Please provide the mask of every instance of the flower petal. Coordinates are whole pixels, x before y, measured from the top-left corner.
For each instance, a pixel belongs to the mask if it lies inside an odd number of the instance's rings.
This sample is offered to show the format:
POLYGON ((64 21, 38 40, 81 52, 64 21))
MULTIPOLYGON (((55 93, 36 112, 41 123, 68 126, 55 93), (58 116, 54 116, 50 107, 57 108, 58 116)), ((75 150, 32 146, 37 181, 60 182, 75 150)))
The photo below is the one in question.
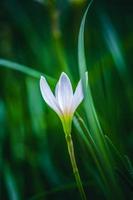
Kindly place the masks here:
POLYGON ((59 85, 59 81, 58 81, 55 88, 55 97, 57 100, 58 103, 58 91, 59 85))
POLYGON ((72 106, 73 114, 74 112, 82 101, 84 97, 83 92, 82 85, 82 81, 80 80, 77 86, 73 97, 72 106))
MULTIPOLYGON (((83 101, 84 95, 83 91, 82 80, 80 80, 76 88, 73 98, 72 102, 72 106, 73 114, 77 108, 82 101, 83 101)), ((88 74, 86 71, 85 76, 85 81, 87 87, 88 79, 88 74)))
POLYGON ((70 80, 67 75, 63 72, 61 75, 56 87, 55 94, 56 92, 56 98, 58 99, 58 103, 63 113, 67 114, 71 112, 70 109, 71 109, 71 105, 73 96, 73 92, 72 87, 70 80))
POLYGON ((46 80, 43 76, 41 76, 40 83, 40 88, 42 96, 45 101, 49 106, 50 107, 60 116, 61 115, 61 111, 60 110, 57 102, 55 97, 52 92, 46 80))

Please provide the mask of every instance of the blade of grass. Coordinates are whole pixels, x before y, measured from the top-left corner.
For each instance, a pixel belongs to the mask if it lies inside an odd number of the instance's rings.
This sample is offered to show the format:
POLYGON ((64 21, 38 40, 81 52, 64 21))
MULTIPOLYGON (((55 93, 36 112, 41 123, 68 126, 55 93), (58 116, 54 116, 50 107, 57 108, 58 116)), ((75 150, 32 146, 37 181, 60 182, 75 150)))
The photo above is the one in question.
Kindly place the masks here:
POLYGON ((89 123, 90 123, 92 131, 92 133, 95 133, 95 136, 97 132, 99 132, 100 134, 101 135, 97 134, 99 146, 102 146, 101 139, 100 140, 99 136, 102 135, 102 130, 96 113, 92 96, 90 87, 89 83, 87 86, 87 90, 85 90, 86 85, 84 77, 84 73, 87 71, 85 55, 84 38, 85 23, 87 14, 90 7, 93 1, 94 0, 92 0, 88 6, 86 10, 82 19, 82 21, 80 27, 78 38, 78 63, 80 76, 82 77, 83 83, 82 81, 84 92, 86 97, 84 103, 84 105, 86 113, 87 118, 89 123))
MULTIPOLYGON (((77 184, 75 183, 69 183, 71 184, 67 184, 63 186, 57 187, 48 191, 43 192, 39 194, 35 195, 28 200, 40 200, 45 197, 49 197, 48 196, 58 193, 59 191, 60 193, 68 190, 72 190, 77 188, 77 184)), ((84 185, 88 185, 87 181, 84 185)))
POLYGON ((16 63, 17 62, 13 62, 5 59, 0 59, 0 67, 8 68, 14 70, 21 72, 29 76, 31 76, 35 78, 40 78, 41 75, 44 75, 49 81, 53 83, 54 81, 55 83, 55 80, 49 76, 46 75, 36 70, 30 68, 24 65, 16 63))
POLYGON ((4 172, 5 182, 7 188, 8 196, 9 200, 18 200, 20 199, 18 190, 16 180, 15 182, 15 177, 13 173, 11 172, 10 167, 6 164, 4 168, 4 172))
MULTIPOLYGON (((82 83, 85 96, 84 107, 88 122, 89 122, 90 130, 92 135, 99 150, 99 156, 101 153, 102 157, 102 162, 104 162, 104 171, 107 176, 109 176, 110 182, 111 187, 115 194, 117 196, 121 198, 121 193, 118 188, 118 184, 117 183, 112 165, 112 160, 111 155, 102 131, 101 127, 95 108, 93 100, 89 83, 88 82, 87 89, 85 89, 86 85, 85 84, 85 80, 84 78, 82 83)), ((80 27, 78 38, 78 60, 80 76, 83 77, 84 73, 87 71, 85 55, 84 38, 85 23, 88 10, 89 10, 91 3, 92 5, 93 0, 92 0, 88 6, 83 16, 80 27)))
POLYGON ((121 166, 123 166, 128 172, 133 179, 133 167, 130 160, 129 160, 128 156, 124 155, 126 156, 122 156, 111 140, 106 134, 105 136, 105 140, 106 138, 107 142, 111 149, 111 151, 113 155, 113 158, 115 155, 116 159, 114 159, 118 162, 120 162, 121 166))
POLYGON ((103 169, 101 165, 100 161, 98 157, 99 156, 98 154, 98 150, 94 140, 93 139, 83 119, 78 115, 79 116, 74 117, 73 121, 76 128, 80 134, 82 138, 87 146, 94 160, 94 162, 95 162, 101 177, 104 184, 104 185, 103 189, 105 186, 107 191, 108 189, 108 183, 105 176, 103 172, 103 169))
MULTIPOLYGON (((102 151, 102 154, 106 157, 104 149, 105 144, 103 135, 101 127, 98 119, 97 114, 95 109, 93 100, 89 83, 88 83, 86 91, 85 89, 86 85, 84 77, 82 80, 83 80, 82 85, 83 83, 83 88, 85 93, 85 97, 84 106, 87 118, 90 126, 91 132, 91 133, 95 139, 96 144, 97 144, 102 151)), ((78 39, 78 58, 79 68, 80 76, 83 77, 84 73, 87 71, 85 55, 84 38, 85 23, 87 14, 91 4, 92 4, 93 0, 92 0, 88 6, 85 12, 81 22, 78 39)))
POLYGON ((112 152, 113 152, 113 155, 115 155, 117 159, 121 161, 123 164, 124 165, 125 165, 124 162, 122 155, 121 155, 115 146, 107 135, 105 135, 105 138, 107 142, 109 147, 110 147, 112 152))
POLYGON ((124 158, 127 169, 131 177, 133 178, 133 167, 131 162, 127 155, 125 155, 124 158))

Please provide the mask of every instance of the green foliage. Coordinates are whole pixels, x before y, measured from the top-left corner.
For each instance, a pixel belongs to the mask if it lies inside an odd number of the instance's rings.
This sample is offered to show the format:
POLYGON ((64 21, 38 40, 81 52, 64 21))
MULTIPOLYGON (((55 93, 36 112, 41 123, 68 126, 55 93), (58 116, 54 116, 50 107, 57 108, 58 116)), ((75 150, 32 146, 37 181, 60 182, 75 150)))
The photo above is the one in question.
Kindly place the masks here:
POLYGON ((75 149, 75 154, 81 178, 87 199, 128 199, 132 199, 133 193, 133 130, 132 125, 133 117, 132 50, 133 29, 131 17, 132 17, 131 5, 126 1, 111 1, 107 2, 102 0, 98 1, 60 1, 21 1, 7 0, 1 2, 0 27, 0 83, 1 87, 0 98, 0 162, 1 180, 0 199, 5 200, 15 200, 24 199, 28 200, 63 199, 80 199, 77 187, 72 172, 62 127, 60 121, 57 116, 44 102, 41 96, 39 86, 39 81, 40 75, 44 75, 53 89, 61 72, 66 71, 70 77, 73 84, 75 85, 79 79, 78 70, 80 77, 84 77, 84 73, 88 70, 88 84, 85 90, 85 81, 83 78, 83 85, 85 98, 73 120, 72 137, 75 149), (77 59, 77 43, 78 45, 78 62, 77 59))

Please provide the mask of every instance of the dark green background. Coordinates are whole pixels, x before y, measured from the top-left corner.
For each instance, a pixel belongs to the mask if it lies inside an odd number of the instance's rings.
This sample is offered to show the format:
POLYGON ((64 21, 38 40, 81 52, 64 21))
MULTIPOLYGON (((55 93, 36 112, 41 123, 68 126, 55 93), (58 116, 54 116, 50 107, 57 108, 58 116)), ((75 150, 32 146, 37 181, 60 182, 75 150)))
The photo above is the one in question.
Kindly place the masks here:
MULTIPOLYGON (((39 88, 39 79, 28 76, 20 72, 4 68, 0 65, 0 175, 1 179, 0 182, 1 200, 16 200, 20 199, 29 200, 39 195, 37 199, 63 200, 68 199, 80 199, 73 176, 61 123, 55 113, 46 105, 41 96, 39 88)), ((85 38, 86 56, 89 75, 89 80, 96 109, 104 133, 108 135, 122 154, 127 154, 133 162, 133 86, 132 82, 133 63, 132 59, 133 47, 133 2, 128 0, 123 1, 117 0, 94 0, 88 14, 85 33, 85 38)), ((70 76, 74 89, 79 78, 78 72, 77 49, 78 33, 82 16, 89 1, 80 1, 79 3, 65 0, 50 1, 48 0, 41 3, 29 0, 0 0, 0 58, 7 59, 28 66, 52 77, 56 82, 63 70, 70 76)), ((83 182, 87 183, 85 189, 87 193, 88 199, 104 200, 105 198, 103 191, 99 186, 99 176, 91 155, 73 126, 72 133, 78 165, 83 182)), ((125 199, 133 199, 132 190, 126 183, 121 182, 125 195, 125 199)), ((78 110, 83 118, 82 104, 78 110)), ((53 89, 55 85, 49 82, 53 89)))

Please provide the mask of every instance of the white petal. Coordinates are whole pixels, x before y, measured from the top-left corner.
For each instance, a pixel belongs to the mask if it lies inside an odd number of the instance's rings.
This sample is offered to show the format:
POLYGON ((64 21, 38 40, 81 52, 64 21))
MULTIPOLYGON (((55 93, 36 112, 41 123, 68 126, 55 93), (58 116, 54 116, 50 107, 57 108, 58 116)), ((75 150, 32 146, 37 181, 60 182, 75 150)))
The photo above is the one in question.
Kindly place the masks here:
POLYGON ((56 92, 56 96, 58 100, 58 103, 63 113, 69 113, 71 108, 72 99, 73 97, 73 93, 72 86, 70 80, 67 75, 63 72, 61 75, 56 87, 55 94, 56 92))
MULTIPOLYGON (((73 97, 72 104, 72 108, 73 112, 76 110, 79 105, 83 100, 84 96, 83 89, 82 80, 80 80, 77 86, 73 97)), ((88 78, 88 74, 86 71, 85 76, 85 81, 87 87, 88 78)))
POLYGON ((82 81, 80 80, 76 88, 73 98, 72 104, 72 108, 73 112, 74 112, 82 101, 84 97, 83 92, 82 85, 82 81))
POLYGON ((57 102, 55 97, 52 92, 46 80, 43 76, 41 76, 40 83, 40 87, 41 93, 43 97, 43 98, 48 105, 60 116, 61 115, 61 111, 60 110, 57 102))
POLYGON ((58 91, 59 85, 59 81, 58 81, 55 88, 55 96, 57 100, 58 103, 58 91))

